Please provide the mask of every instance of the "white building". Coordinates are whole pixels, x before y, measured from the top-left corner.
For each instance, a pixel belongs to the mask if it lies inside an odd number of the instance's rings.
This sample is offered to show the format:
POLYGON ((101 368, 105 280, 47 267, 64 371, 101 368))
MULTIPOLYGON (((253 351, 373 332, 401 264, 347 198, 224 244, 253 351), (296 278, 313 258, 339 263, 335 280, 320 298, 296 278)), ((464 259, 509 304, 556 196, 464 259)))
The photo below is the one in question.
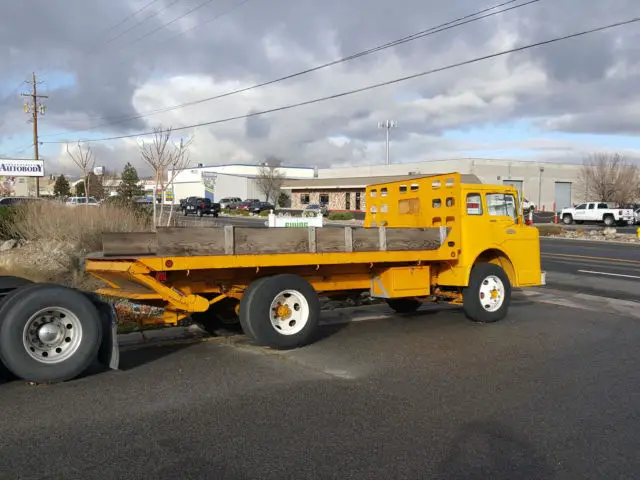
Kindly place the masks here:
POLYGON ((505 184, 515 186, 529 200, 535 203, 539 210, 558 211, 577 202, 584 201, 580 196, 578 185, 582 164, 568 164, 500 159, 483 159, 466 158, 399 164, 340 167, 318 169, 318 179, 330 179, 365 178, 385 176, 424 174, 435 174, 455 172, 476 175, 484 184, 505 184))
MULTIPOLYGON (((256 180, 260 175, 262 166, 256 165, 230 164, 232 165, 206 166, 191 167, 177 174, 173 184, 173 191, 176 201, 191 196, 197 196, 209 198, 214 202, 226 197, 238 197, 244 199, 254 198, 264 200, 265 196, 258 187, 256 180)), ((305 179, 314 177, 314 169, 307 167, 284 166, 277 169, 278 173, 286 179, 305 179)))

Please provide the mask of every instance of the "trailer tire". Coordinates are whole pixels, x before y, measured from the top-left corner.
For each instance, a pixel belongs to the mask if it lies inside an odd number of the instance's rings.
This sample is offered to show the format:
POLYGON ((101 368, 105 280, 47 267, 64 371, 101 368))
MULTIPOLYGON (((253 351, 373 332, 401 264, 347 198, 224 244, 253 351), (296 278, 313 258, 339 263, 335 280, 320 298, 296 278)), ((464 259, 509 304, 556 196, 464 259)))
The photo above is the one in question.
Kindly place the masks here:
POLYGON ((79 291, 51 284, 35 284, 17 290, 10 295, 0 308, 0 358, 8 370, 18 377, 34 383, 54 383, 69 380, 81 374, 97 359, 103 335, 103 327, 100 313, 91 300, 79 291), (44 329, 44 324, 52 326, 44 329))
POLYGON ((487 263, 478 263, 472 268, 468 287, 463 289, 463 308, 467 317, 474 321, 481 323, 491 323, 499 321, 507 315, 511 297, 511 285, 508 277, 503 269, 495 264, 487 263))
POLYGON ((391 299, 387 299, 388 306, 398 313, 411 313, 416 311, 422 306, 422 302, 414 298, 393 298, 391 299))
POLYGON ((305 279, 293 274, 280 274, 255 281, 249 288, 242 300, 239 315, 242 326, 246 334, 250 336, 260 345, 278 349, 289 349, 301 347, 312 342, 318 326, 320 314, 320 302, 317 294, 313 288, 305 279))

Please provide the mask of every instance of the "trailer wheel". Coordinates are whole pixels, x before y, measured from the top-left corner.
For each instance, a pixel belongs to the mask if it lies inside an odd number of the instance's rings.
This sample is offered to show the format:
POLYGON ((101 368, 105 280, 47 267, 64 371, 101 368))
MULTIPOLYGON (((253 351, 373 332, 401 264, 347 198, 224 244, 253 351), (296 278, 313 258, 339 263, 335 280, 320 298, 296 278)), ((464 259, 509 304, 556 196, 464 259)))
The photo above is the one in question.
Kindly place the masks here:
POLYGON ((411 313, 416 311, 423 303, 414 298, 393 298, 387 300, 387 304, 397 313, 411 313))
POLYGON ((243 298, 240 308, 240 321, 246 334, 252 337, 258 344, 279 349, 297 348, 307 344, 312 341, 317 329, 320 315, 320 302, 317 294, 311 285, 305 280, 297 275, 287 274, 282 274, 264 278, 254 282, 243 298))
POLYGON ((100 313, 90 300, 80 292, 60 286, 48 284, 35 284, 14 292, 5 302, 0 309, 0 358, 6 367, 15 375, 25 380, 37 383, 49 383, 62 382, 76 377, 88 368, 97 358, 103 333, 100 313))
POLYGON ((488 263, 479 263, 474 266, 471 273, 468 287, 463 289, 463 308, 467 317, 474 321, 484 323, 491 323, 503 319, 507 314, 511 297, 511 285, 508 277, 502 268, 496 265, 488 263))

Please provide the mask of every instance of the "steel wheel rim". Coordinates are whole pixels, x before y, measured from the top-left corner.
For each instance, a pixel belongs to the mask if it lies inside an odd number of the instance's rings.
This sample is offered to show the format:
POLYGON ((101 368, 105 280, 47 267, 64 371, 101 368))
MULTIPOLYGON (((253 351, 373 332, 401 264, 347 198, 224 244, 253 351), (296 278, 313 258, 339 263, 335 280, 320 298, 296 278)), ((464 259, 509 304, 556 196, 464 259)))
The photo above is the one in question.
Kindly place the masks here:
POLYGON ((503 281, 498 277, 494 275, 489 275, 483 279, 480 285, 479 294, 479 299, 483 309, 489 312, 495 312, 501 308, 505 299, 505 287, 503 281))
POLYGON ((23 331, 23 346, 30 357, 43 364, 57 364, 67 360, 75 354, 81 344, 83 335, 81 322, 75 314, 63 307, 49 307, 38 311, 31 316, 25 324, 23 331))
POLYGON ((270 305, 269 316, 272 327, 280 334, 288 336, 297 334, 304 329, 308 322, 310 314, 309 303, 303 294, 295 290, 284 290, 276 295, 270 305))

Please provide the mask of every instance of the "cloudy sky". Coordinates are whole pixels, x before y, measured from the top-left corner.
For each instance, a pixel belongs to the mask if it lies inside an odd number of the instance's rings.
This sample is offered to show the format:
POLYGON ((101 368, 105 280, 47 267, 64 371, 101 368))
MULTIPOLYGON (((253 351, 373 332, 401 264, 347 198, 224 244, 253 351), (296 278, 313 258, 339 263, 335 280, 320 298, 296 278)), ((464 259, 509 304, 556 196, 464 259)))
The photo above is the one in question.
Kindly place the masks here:
MULTIPOLYGON (((38 87, 48 96, 46 116, 40 120, 41 150, 48 173, 73 172, 62 142, 131 135, 131 139, 91 142, 99 163, 117 171, 129 160, 144 171, 136 135, 158 126, 174 128, 233 117, 324 97, 567 34, 640 16, 640 2, 631 0, 545 0, 261 88, 181 108, 167 109, 292 74, 399 39, 501 3, 497 0, 395 0, 297 0, 21 0, 4 4, 0 32, 2 76, 0 80, 0 155, 31 158, 31 128, 20 95, 33 70, 44 83, 38 87)), ((640 158, 640 22, 626 26, 437 73, 356 94, 284 111, 174 132, 174 138, 194 136, 191 159, 206 164, 254 162, 275 154, 291 165, 375 164, 384 162, 384 131, 377 128, 379 120, 395 119, 399 126, 391 131, 391 154, 393 163, 460 157, 478 157, 577 162, 590 152, 606 150, 640 158)))

